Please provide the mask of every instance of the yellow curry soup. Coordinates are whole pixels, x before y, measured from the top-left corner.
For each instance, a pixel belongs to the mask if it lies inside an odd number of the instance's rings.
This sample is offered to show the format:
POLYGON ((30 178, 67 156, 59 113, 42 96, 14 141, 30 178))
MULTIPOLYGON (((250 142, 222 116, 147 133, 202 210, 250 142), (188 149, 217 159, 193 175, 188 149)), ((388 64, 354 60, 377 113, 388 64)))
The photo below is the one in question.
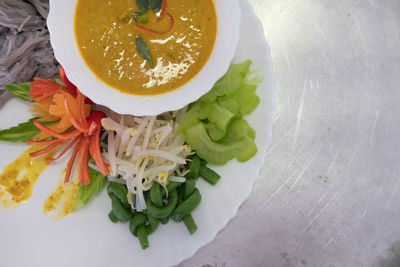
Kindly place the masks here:
POLYGON ((78 46, 82 57, 87 65, 98 78, 110 86, 123 92, 136 95, 155 95, 165 93, 178 88, 190 81, 202 68, 207 61, 213 49, 216 37, 217 25, 217 18, 213 0, 171 0, 167 2, 163 0, 163 10, 159 12, 148 11, 143 24, 141 16, 137 22, 132 14, 140 10, 134 0, 78 0, 75 12, 75 33, 78 46), (152 69, 149 62, 142 57, 136 46, 136 37, 142 38, 147 46, 154 64, 152 69), (147 31, 140 30, 146 28, 147 31))

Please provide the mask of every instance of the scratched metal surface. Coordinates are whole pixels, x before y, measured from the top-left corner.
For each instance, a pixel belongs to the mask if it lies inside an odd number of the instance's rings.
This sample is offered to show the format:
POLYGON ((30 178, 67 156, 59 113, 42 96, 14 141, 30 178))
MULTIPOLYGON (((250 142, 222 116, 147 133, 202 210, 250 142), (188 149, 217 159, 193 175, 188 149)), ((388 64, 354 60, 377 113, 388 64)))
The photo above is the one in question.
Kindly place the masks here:
POLYGON ((250 0, 264 25, 266 38, 271 47, 277 84, 276 95, 278 104, 273 130, 273 140, 262 172, 256 183, 249 199, 241 208, 236 216, 211 244, 199 250, 192 258, 185 261, 181 266, 400 266, 400 67, 400 0, 250 0))

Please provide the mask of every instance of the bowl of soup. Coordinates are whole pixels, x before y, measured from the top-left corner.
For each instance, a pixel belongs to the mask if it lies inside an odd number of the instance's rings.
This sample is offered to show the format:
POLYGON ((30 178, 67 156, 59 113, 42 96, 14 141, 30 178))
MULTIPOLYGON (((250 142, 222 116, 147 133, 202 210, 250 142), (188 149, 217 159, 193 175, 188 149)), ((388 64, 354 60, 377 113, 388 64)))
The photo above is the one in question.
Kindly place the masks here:
POLYGON ((217 80, 225 74, 234 56, 239 36, 240 9, 238 0, 68 0, 50 0, 50 10, 47 22, 50 33, 50 38, 56 58, 63 67, 68 77, 79 89, 85 95, 98 104, 104 105, 121 114, 144 115, 156 115, 166 111, 177 110, 196 100, 209 91, 217 80))

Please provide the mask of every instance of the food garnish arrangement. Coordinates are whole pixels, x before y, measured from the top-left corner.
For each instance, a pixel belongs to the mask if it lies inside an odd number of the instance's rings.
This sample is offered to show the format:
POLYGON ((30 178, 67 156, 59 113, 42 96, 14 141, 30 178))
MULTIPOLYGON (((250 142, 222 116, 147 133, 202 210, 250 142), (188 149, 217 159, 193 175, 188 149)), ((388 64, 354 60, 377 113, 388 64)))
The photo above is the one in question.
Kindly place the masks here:
MULTIPOLYGON (((103 105, 98 105, 82 93, 67 77, 68 72, 60 66, 58 79, 45 79, 36 76, 33 81, 6 85, 5 89, 20 99, 29 103, 32 119, 9 128, 0 130, 0 142, 24 143, 30 146, 23 154, 6 166, 0 175, 0 206, 4 208, 17 208, 32 196, 34 185, 43 171, 54 162, 66 163, 62 181, 43 204, 43 212, 59 219, 84 207, 102 190, 106 190, 110 200, 112 209, 103 211, 112 223, 125 225, 127 232, 138 238, 142 249, 149 247, 148 237, 162 225, 176 222, 184 224, 190 234, 195 234, 197 225, 192 213, 201 202, 201 193, 196 186, 197 179, 203 179, 213 185, 228 177, 220 177, 213 169, 213 165, 222 165, 231 160, 247 161, 258 152, 254 141, 256 133, 246 120, 246 115, 250 114, 260 103, 255 90, 262 79, 251 67, 251 60, 231 65, 226 74, 217 81, 211 90, 196 101, 179 110, 170 111, 154 116, 137 116, 117 113, 103 105)), ((81 55, 87 65, 101 81, 124 93, 148 96, 166 93, 186 83, 203 67, 211 52, 215 41, 217 20, 213 1, 182 0, 178 1, 153 0, 119 1, 78 0, 75 16, 75 34, 81 55)))

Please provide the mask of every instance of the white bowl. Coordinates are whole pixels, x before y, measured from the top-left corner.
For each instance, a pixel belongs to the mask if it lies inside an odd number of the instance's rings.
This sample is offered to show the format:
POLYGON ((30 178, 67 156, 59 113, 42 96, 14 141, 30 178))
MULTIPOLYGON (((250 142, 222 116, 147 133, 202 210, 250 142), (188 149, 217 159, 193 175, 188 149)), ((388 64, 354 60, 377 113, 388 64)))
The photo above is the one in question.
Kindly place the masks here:
POLYGON ((234 56, 239 37, 239 28, 241 12, 238 0, 214 0, 217 13, 217 32, 216 41, 212 52, 207 62, 198 74, 187 83, 179 88, 167 93, 151 96, 142 96, 123 93, 109 86, 95 76, 85 63, 79 52, 74 32, 74 16, 77 0, 50 0, 50 11, 47 19, 47 23, 50 34, 50 39, 56 58, 63 67, 70 81, 76 85, 82 93, 89 97, 94 102, 108 107, 116 112, 123 114, 128 114, 140 116, 147 115, 156 115, 165 112, 179 109, 190 103, 195 101, 210 90, 216 81, 225 74, 234 56))

